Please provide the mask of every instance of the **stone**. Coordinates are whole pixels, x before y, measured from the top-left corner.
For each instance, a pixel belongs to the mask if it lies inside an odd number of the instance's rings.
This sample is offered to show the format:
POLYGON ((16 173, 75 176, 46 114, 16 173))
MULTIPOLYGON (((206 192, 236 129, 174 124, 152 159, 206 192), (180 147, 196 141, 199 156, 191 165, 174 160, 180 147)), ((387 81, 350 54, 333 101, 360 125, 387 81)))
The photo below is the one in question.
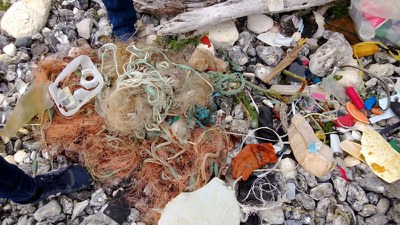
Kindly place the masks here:
POLYGON ((350 155, 348 156, 344 159, 344 161, 345 163, 348 168, 356 166, 362 163, 361 162, 359 159, 358 159, 350 155))
POLYGON ((246 134, 247 134, 248 130, 248 126, 249 127, 246 120, 236 119, 234 119, 231 124, 231 126, 230 131, 235 133, 246 134))
POLYGON ((4 158, 7 162, 12 164, 16 164, 16 162, 13 155, 8 155, 5 157, 4 158))
POLYGON ((370 204, 377 205, 379 200, 379 195, 376 193, 372 192, 368 192, 367 194, 367 198, 368 198, 370 204))
POLYGON ((14 155, 14 159, 18 164, 22 163, 24 159, 27 155, 27 154, 24 150, 21 150, 17 151, 14 155))
POLYGON ((58 222, 63 221, 66 217, 67 216, 63 213, 60 214, 55 216, 53 216, 48 218, 47 221, 48 222, 50 222, 52 224, 56 224, 56 222, 58 222))
POLYGON ((371 191, 377 193, 384 193, 385 191, 385 187, 383 184, 381 179, 377 177, 363 177, 358 183, 362 189, 363 188, 364 190, 371 191))
POLYGON ((381 198, 383 199, 380 199, 376 206, 377 208, 377 214, 385 215, 389 210, 390 206, 390 202, 389 199, 385 198, 381 198))
POLYGON ((373 216, 365 219, 366 224, 369 225, 386 225, 388 222, 389 221, 387 217, 383 215, 381 215, 377 214, 373 216))
POLYGON ((274 23, 274 21, 269 16, 262 14, 252 14, 254 15, 249 15, 247 18, 247 26, 248 30, 257 34, 260 34, 268 31, 273 27, 274 23))
POLYGON ((324 198, 318 202, 317 206, 315 210, 315 215, 322 218, 326 216, 327 215, 327 211, 328 207, 332 205, 337 203, 334 197, 330 196, 332 197, 326 198, 324 198))
POLYGON ((23 81, 22 79, 18 78, 15 81, 15 85, 17 92, 21 95, 25 93, 28 88, 29 84, 23 81))
POLYGON ((20 217, 18 221, 17 225, 34 225, 35 223, 34 218, 32 217, 28 217, 27 215, 23 215, 25 216, 20 217))
POLYGON ((322 183, 327 182, 331 179, 332 175, 330 172, 321 177, 316 177, 317 182, 320 183, 322 183))
POLYGON ((335 177, 333 180, 334 189, 337 194, 338 199, 342 202, 346 200, 347 194, 347 182, 344 178, 337 176, 339 177, 335 177))
POLYGON ((7 45, 2 49, 4 53, 11 57, 14 57, 16 55, 17 49, 15 45, 16 44, 10 43, 12 44, 7 45))
POLYGON ((137 209, 133 208, 131 208, 131 212, 127 219, 128 223, 133 223, 137 221, 139 219, 140 213, 137 209))
POLYGON ((14 69, 14 71, 9 69, 7 72, 6 76, 3 78, 5 79, 9 82, 14 81, 17 77, 17 73, 16 73, 14 69))
POLYGON ((24 38, 20 38, 16 39, 15 44, 15 45, 17 48, 21 47, 25 47, 29 48, 33 42, 32 38, 30 37, 22 37, 24 38))
POLYGON ((318 201, 324 198, 331 196, 333 193, 333 187, 331 183, 325 183, 317 185, 315 188, 314 188, 310 190, 310 197, 318 201))
POLYGON ((34 213, 34 219, 40 222, 45 220, 50 217, 59 215, 60 214, 62 210, 60 205, 57 200, 53 200, 41 207, 34 213))
POLYGON ((237 41, 239 37, 239 33, 234 22, 235 21, 230 21, 226 22, 214 25, 208 28, 208 36, 210 40, 214 45, 214 46, 218 47, 223 46, 221 47, 233 46, 236 41, 237 41))
POLYGON ((369 80, 365 82, 365 86, 368 88, 372 88, 376 86, 378 81, 378 79, 376 78, 373 78, 369 79, 369 80))
POLYGON ((74 207, 73 202, 72 204, 72 200, 70 200, 70 199, 66 197, 62 197, 60 201, 60 203, 62 207, 63 213, 66 214, 72 214, 74 207))
POLYGON ((32 43, 31 49, 32 55, 34 59, 37 58, 38 58, 43 55, 44 55, 49 52, 49 48, 46 44, 38 43, 34 43, 33 45, 32 43))
POLYGON ((339 67, 345 64, 351 59, 353 54, 352 49, 348 41, 344 38, 343 34, 335 32, 330 37, 326 43, 319 47, 315 53, 310 56, 309 68, 312 73, 317 76, 322 77, 326 76, 335 66, 339 67))
POLYGON ((81 21, 77 23, 76 22, 76 26, 79 36, 83 38, 88 39, 90 38, 91 32, 93 25, 93 20, 90 18, 86 18, 81 21))
POLYGON ((374 59, 375 59, 377 63, 382 64, 388 63, 392 64, 396 62, 397 60, 392 57, 387 51, 383 50, 380 50, 374 54, 374 59))
POLYGON ((385 64, 373 64, 369 66, 368 70, 375 75, 379 77, 388 77, 393 75, 395 71, 398 72, 398 68, 397 68, 392 64, 387 63, 385 64))
POLYGON ((40 149, 41 145, 41 143, 36 141, 30 140, 26 141, 24 141, 22 145, 24 149, 26 149, 30 151, 36 151, 40 149))
POLYGON ((282 48, 278 47, 271 47, 261 46, 257 46, 256 49, 257 54, 264 63, 268 66, 273 67, 277 66, 280 61, 282 58, 284 52, 283 52, 282 48))
POLYGON ((85 201, 75 203, 73 210, 71 219, 73 220, 79 216, 85 209, 89 204, 89 200, 85 200, 85 201))
POLYGON ((11 62, 10 61, 12 60, 12 57, 11 57, 6 54, 0 54, 0 62, 7 63, 7 64, 11 62))
POLYGON ((240 65, 241 66, 246 64, 249 60, 247 54, 244 52, 242 50, 240 46, 234 46, 230 49, 229 54, 229 56, 232 61, 236 64, 240 65))
POLYGON ((107 200, 107 197, 103 190, 104 189, 99 189, 93 193, 91 197, 90 203, 90 206, 95 207, 101 207, 106 204, 107 200))
POLYGON ((81 223, 78 225, 118 225, 118 223, 117 223, 113 220, 102 213, 99 213, 85 217, 81 223))
POLYGON ((314 200, 308 195, 304 193, 300 193, 296 195, 296 201, 304 208, 302 209, 309 210, 314 210, 315 206, 316 205, 314 200))
POLYGON ((236 104, 238 105, 235 105, 233 112, 233 117, 236 119, 244 119, 244 110, 245 110, 241 104, 236 104))
POLYGON ((36 33, 40 31, 45 25, 50 11, 51 4, 51 0, 25 0, 16 2, 10 7, 4 15, 1 20, 1 28, 7 32, 7 33, 15 38, 19 38, 31 36, 36 33))
POLYGON ((233 121, 233 117, 230 115, 229 115, 225 117, 225 122, 229 123, 233 121))
POLYGON ((363 205, 368 203, 369 201, 364 190, 356 183, 354 182, 352 182, 349 186, 347 194, 347 202, 350 203, 350 204, 355 211, 361 211, 363 205))
POLYGON ((160 21, 153 17, 148 15, 143 15, 141 19, 142 23, 145 25, 149 25, 151 24, 155 26, 153 27, 158 27, 156 26, 160 25, 160 21))
POLYGON ((12 225, 16 223, 17 223, 17 219, 13 217, 9 216, 11 217, 8 217, 4 218, 1 224, 2 225, 12 225))
MULTIPOLYGON (((237 44, 241 47, 243 51, 248 53, 248 51, 251 47, 254 40, 254 36, 249 32, 248 31, 244 31, 239 34, 239 38, 237 42, 237 44)), ((256 55, 253 55, 249 54, 249 55, 254 56, 256 55)), ((253 47, 252 49, 254 49, 253 47)))
POLYGON ((367 204, 363 205, 361 211, 357 213, 364 217, 368 217, 373 215, 376 214, 377 210, 377 207, 374 205, 370 204, 367 204))
POLYGON ((7 45, 10 43, 9 39, 6 37, 2 35, 0 35, 0 49, 2 49, 7 45))
POLYGON ((261 219, 269 224, 281 224, 285 222, 285 219, 283 210, 279 207, 279 208, 270 209, 258 211, 260 212, 258 214, 261 219))
POLYGON ((284 223, 284 225, 302 225, 303 223, 297 220, 286 220, 284 223))

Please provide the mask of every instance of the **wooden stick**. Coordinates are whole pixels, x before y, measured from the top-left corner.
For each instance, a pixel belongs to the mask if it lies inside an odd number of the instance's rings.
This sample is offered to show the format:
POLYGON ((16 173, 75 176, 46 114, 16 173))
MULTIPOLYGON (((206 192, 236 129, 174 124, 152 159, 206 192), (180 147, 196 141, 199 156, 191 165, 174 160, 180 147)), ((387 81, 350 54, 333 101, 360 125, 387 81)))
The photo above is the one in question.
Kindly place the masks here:
POLYGON ((278 0, 283 2, 283 9, 277 11, 271 12, 268 5, 270 1, 277 1, 275 0, 228 0, 228 1, 192 11, 183 13, 168 21, 160 25, 157 29, 161 34, 170 34, 183 33, 204 28, 212 24, 216 24, 228 21, 237 18, 247 16, 253 14, 283 12, 304 9, 329 3, 336 0, 278 0))

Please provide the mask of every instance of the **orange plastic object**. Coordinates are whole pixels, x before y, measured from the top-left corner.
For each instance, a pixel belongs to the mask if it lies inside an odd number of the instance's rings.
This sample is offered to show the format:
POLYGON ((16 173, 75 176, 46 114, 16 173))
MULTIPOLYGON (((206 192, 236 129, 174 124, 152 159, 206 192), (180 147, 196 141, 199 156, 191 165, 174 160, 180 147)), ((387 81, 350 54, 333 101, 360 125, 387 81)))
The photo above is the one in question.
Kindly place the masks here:
POLYGON ((380 109, 376 107, 375 107, 373 108, 372 108, 371 112, 376 115, 381 115, 385 112, 380 109))
POLYGON ((355 107, 355 105, 350 102, 348 102, 346 106, 349 113, 358 121, 369 124, 369 121, 367 117, 359 110, 355 107))
POLYGON ((246 181, 255 169, 259 169, 260 168, 268 163, 275 163, 279 160, 276 155, 272 143, 263 143, 261 144, 249 144, 240 151, 237 156, 233 159, 232 164, 232 172, 233 178, 237 179, 238 177, 242 176, 242 181, 246 181))

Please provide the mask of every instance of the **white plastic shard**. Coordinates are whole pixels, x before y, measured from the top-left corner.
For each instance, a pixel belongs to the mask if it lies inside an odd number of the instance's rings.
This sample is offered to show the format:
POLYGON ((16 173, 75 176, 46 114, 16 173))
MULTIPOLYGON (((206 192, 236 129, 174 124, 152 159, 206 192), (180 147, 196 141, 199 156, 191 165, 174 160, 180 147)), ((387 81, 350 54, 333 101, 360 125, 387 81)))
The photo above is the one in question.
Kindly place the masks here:
POLYGON ((61 114, 65 116, 72 116, 83 106, 95 96, 100 92, 103 86, 104 82, 103 78, 89 57, 85 55, 81 55, 76 58, 70 62, 62 72, 61 72, 53 83, 49 85, 49 91, 61 114), (81 74, 79 88, 72 92, 69 87, 70 86, 61 85, 63 80, 72 74, 78 70, 81 74))
POLYGON ((387 182, 390 183, 394 182, 400 179, 400 153, 393 149, 391 146, 379 133, 372 129, 367 129, 363 132, 361 141, 362 145, 361 155, 363 154, 367 163, 375 174, 387 182))
POLYGON ((240 225, 240 209, 233 190, 229 189, 222 180, 218 178, 214 178, 205 186, 191 193, 181 193, 167 204, 157 225, 240 225))

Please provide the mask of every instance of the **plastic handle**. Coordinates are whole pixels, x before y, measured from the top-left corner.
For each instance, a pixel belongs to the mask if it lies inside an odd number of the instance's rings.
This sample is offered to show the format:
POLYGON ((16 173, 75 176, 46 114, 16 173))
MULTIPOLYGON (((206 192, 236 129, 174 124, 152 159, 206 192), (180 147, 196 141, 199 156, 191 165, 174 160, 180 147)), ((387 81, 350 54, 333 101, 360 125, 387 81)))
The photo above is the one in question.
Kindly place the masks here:
POLYGON ((355 90, 354 87, 347 87, 346 90, 346 92, 349 97, 353 103, 356 107, 356 108, 360 110, 363 109, 364 109, 364 103, 363 101, 359 96, 355 90))

